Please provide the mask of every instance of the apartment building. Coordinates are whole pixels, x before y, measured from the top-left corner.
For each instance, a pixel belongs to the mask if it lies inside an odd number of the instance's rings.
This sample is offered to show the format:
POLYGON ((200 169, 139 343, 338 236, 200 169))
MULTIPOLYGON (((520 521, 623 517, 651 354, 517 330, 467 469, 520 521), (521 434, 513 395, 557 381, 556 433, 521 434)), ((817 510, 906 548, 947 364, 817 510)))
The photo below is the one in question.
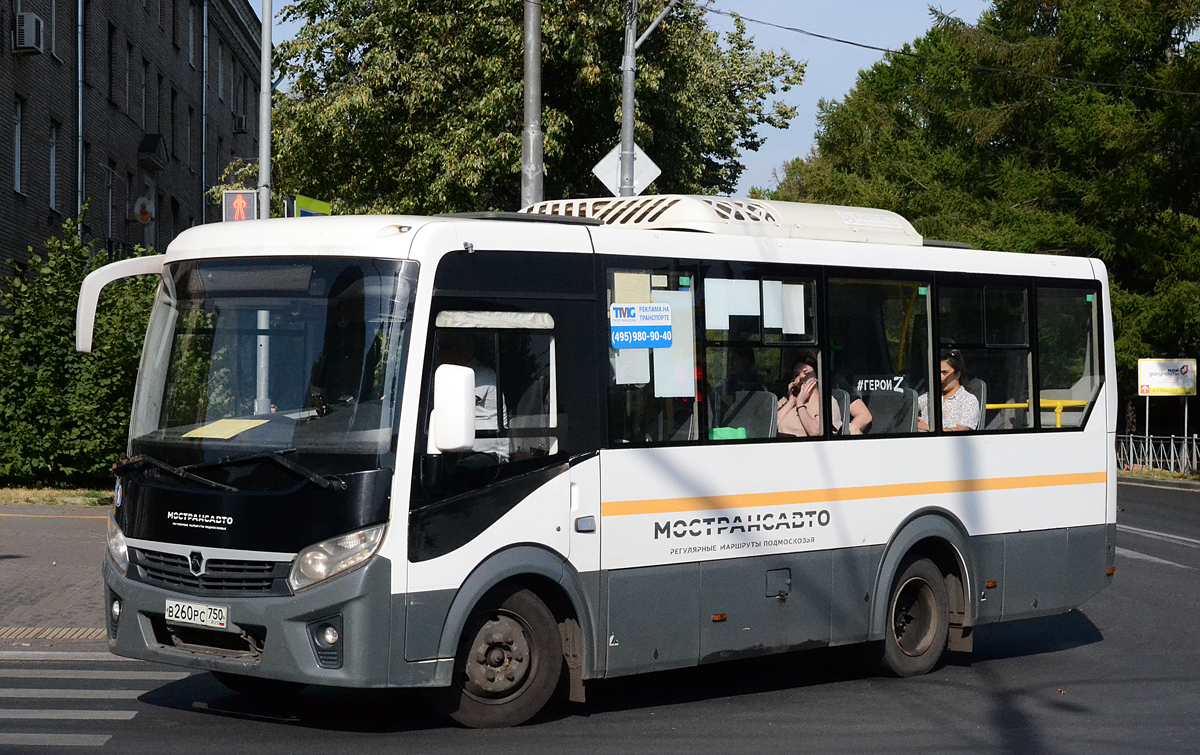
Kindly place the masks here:
POLYGON ((9 275, 12 261, 23 261, 87 202, 86 237, 117 259, 136 243, 162 250, 183 228, 220 219, 218 207, 210 205, 204 194, 232 159, 257 157, 260 23, 247 0, 13 0, 0 8, 0 152, 0 277, 9 275))

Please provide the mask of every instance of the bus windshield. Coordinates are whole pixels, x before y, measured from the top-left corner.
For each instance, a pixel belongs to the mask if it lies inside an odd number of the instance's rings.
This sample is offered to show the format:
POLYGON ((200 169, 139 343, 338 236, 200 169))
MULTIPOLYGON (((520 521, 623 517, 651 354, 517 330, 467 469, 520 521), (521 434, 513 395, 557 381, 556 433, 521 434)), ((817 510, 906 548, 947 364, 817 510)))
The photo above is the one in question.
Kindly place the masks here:
POLYGON ((265 259, 217 259, 181 262, 168 266, 151 317, 132 411, 129 454, 180 467, 238 489, 279 489, 297 484, 296 468, 325 476, 392 467, 393 441, 417 268, 416 262, 344 257, 276 257, 265 259), (286 464, 258 463, 286 458, 286 464))

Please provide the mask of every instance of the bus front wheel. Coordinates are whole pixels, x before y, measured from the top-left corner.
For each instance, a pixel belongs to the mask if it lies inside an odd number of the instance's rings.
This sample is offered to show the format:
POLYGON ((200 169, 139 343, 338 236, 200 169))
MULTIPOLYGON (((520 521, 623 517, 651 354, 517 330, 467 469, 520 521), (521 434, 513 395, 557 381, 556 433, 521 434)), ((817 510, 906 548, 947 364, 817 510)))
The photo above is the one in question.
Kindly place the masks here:
POLYGON ((930 559, 920 558, 907 561, 895 582, 889 600, 885 639, 883 644, 882 667, 899 677, 910 677, 925 674, 936 666, 947 644, 949 617, 949 603, 944 576, 930 559))
POLYGON ((454 679, 450 687, 431 691, 429 702, 440 713, 469 728, 497 728, 515 726, 529 719, 544 707, 554 692, 562 671, 563 655, 560 631, 554 615, 540 598, 528 588, 486 597, 468 620, 461 638, 454 665, 454 679))

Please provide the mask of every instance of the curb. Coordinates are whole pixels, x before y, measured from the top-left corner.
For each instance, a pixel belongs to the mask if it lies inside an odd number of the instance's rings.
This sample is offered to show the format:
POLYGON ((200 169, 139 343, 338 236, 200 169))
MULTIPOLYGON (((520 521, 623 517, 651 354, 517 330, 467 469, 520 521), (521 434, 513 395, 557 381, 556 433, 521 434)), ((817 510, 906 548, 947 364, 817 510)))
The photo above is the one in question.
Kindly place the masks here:
POLYGON ((0 650, 0 661, 42 661, 87 662, 126 662, 137 661, 135 659, 118 656, 106 651, 55 651, 33 650, 0 650))
POLYGON ((1129 475, 1122 475, 1118 474, 1117 484, 1126 484, 1146 487, 1172 489, 1200 492, 1200 482, 1196 482, 1184 480, 1178 480, 1147 478, 1129 475))
POLYGON ((0 640, 102 640, 107 638, 106 630, 102 628, 34 627, 0 627, 0 640))

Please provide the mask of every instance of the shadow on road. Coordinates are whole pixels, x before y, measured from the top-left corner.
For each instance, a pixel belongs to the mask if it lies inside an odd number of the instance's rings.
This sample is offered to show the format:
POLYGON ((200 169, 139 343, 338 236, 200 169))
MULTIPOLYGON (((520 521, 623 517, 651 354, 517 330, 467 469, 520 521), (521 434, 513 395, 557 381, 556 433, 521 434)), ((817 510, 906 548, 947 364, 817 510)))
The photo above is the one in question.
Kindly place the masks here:
MULTIPOLYGON (((587 704, 553 703, 530 723, 619 711, 632 710, 857 681, 872 678, 863 665, 858 645, 806 651, 587 683, 587 704)), ((333 731, 384 733, 426 730, 449 725, 428 709, 417 693, 406 690, 356 690, 310 686, 293 697, 275 699, 234 694, 206 673, 157 688, 139 698, 143 703, 205 715, 333 731)), ((1062 615, 976 629, 974 654, 947 654, 946 664, 966 668, 975 663, 1061 651, 1092 644, 1103 639, 1097 627, 1082 612, 1074 611, 1062 615)), ((986 686, 993 682, 986 667, 972 669, 986 686)), ((1000 705, 1010 723, 1017 717, 1011 706, 1000 705)))
POLYGON ((1073 610, 1059 615, 984 626, 975 630, 974 652, 969 658, 975 662, 1016 657, 1024 657, 1062 651, 1093 644, 1103 639, 1100 631, 1082 611, 1073 610))

